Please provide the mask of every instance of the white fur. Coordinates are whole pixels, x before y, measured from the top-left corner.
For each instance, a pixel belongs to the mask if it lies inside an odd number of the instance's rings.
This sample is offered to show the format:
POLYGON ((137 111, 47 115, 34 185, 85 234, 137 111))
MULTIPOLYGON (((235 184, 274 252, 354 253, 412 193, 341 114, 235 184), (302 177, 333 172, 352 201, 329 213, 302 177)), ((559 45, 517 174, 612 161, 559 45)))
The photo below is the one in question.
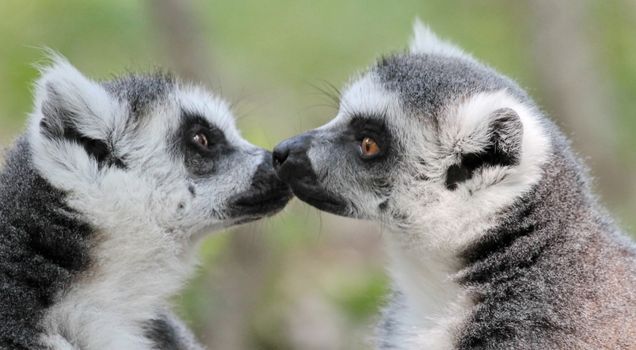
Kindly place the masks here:
MULTIPOLYGON (((484 148, 489 138, 487 124, 494 111, 503 108, 509 108, 515 111, 523 123, 523 130, 520 165, 508 167, 488 167, 477 173, 469 180, 459 185, 458 189, 452 192, 444 191, 439 203, 425 213, 418 213, 420 224, 425 228, 435 221, 451 221, 457 223, 463 221, 468 225, 472 225, 481 219, 489 217, 526 192, 541 176, 541 166, 546 159, 550 146, 550 141, 540 122, 536 111, 519 102, 504 90, 493 93, 480 93, 446 110, 446 116, 440 118, 441 124, 436 159, 430 159, 429 164, 434 164, 432 170, 425 169, 431 177, 444 175, 436 172, 441 168, 447 169, 449 165, 455 163, 459 154, 474 152, 484 148)), ((455 233, 450 236, 449 231, 430 230, 435 236, 427 237, 427 243, 434 247, 458 248, 476 239, 472 230, 460 230, 454 226, 455 233)))
POLYGON ((36 85, 36 98, 28 135, 35 167, 53 186, 68 191, 68 205, 76 210, 96 228, 96 245, 91 249, 92 265, 60 298, 47 312, 42 326, 46 331, 42 341, 55 349, 150 349, 151 345, 144 335, 143 322, 157 317, 167 306, 167 300, 179 290, 195 266, 194 249, 202 234, 232 225, 235 219, 214 218, 210 210, 224 206, 228 197, 249 187, 253 172, 262 160, 263 152, 241 138, 226 102, 198 87, 177 85, 174 91, 153 106, 137 128, 130 128, 126 122, 129 112, 127 105, 109 94, 101 85, 86 78, 63 58, 54 57, 54 64, 42 71, 43 76, 36 85), (182 161, 171 156, 169 138, 178 128, 181 110, 200 114, 223 131, 229 143, 244 152, 244 156, 218 178, 195 182, 191 180, 182 161), (40 128, 43 104, 52 98, 57 98, 78 117, 73 121, 79 132, 96 139, 109 138, 115 149, 126 154, 127 168, 107 167, 99 168, 97 162, 86 153, 82 146, 64 139, 51 139, 44 136, 40 128), (195 186, 198 195, 193 198, 187 186, 195 186))
MULTIPOLYGON (((53 55, 54 64, 48 67, 43 68, 41 72, 42 76, 36 84, 35 105, 40 107, 46 99, 55 98, 72 114, 68 114, 80 133, 89 137, 96 138, 104 137, 103 132, 117 125, 122 125, 126 116, 125 111, 119 103, 115 100, 98 84, 86 78, 62 56, 53 55), (53 92, 56 96, 50 96, 53 92)), ((39 122, 39 118, 33 118, 31 122, 39 122)), ((30 127, 39 128, 37 124, 30 127)), ((52 120, 58 122, 60 120, 52 120)))
POLYGON ((395 238, 387 234, 385 239, 388 253, 390 257, 389 272, 395 285, 404 296, 404 305, 399 305, 401 312, 395 321, 397 330, 391 335, 392 339, 386 340, 401 349, 452 349, 453 330, 457 327, 467 314, 471 304, 465 290, 461 289, 453 280, 455 261, 444 254, 430 251, 425 255, 417 255, 417 252, 405 250, 395 238))
MULTIPOLYGON (((404 201, 400 205, 416 209, 411 214, 414 221, 409 228, 389 228, 392 232, 386 235, 391 259, 389 271, 398 289, 404 294, 407 304, 400 321, 402 334, 397 335, 396 345, 398 349, 446 349, 450 347, 454 329, 468 313, 472 305, 463 289, 453 281, 457 272, 457 263, 453 258, 462 248, 480 237, 495 223, 490 219, 500 210, 530 189, 541 177, 541 166, 545 161, 550 147, 550 143, 534 111, 517 101, 504 91, 494 93, 478 94, 447 110, 439 140, 436 158, 429 159, 430 164, 441 161, 446 168, 455 158, 456 153, 483 149, 488 138, 486 126, 491 113, 501 108, 510 108, 516 111, 521 119, 524 128, 520 164, 513 167, 499 167, 484 170, 452 192, 439 187, 425 190, 421 192, 415 191, 414 195, 403 194, 404 201), (422 202, 428 200, 429 204, 422 206, 422 202)), ((434 176, 437 169, 433 168, 429 175, 434 176)))
POLYGON ((414 21, 413 30, 413 35, 410 42, 410 49, 412 53, 429 54, 456 57, 469 58, 469 56, 461 49, 448 41, 440 39, 433 31, 418 18, 414 21))
MULTIPOLYGON (((405 305, 392 305, 398 313, 397 330, 390 339, 382 339, 398 349, 447 349, 452 347, 454 332, 468 314, 472 305, 466 290, 455 283, 458 264, 455 257, 461 249, 481 236, 494 224, 490 218, 527 191, 541 178, 541 166, 545 161, 551 146, 537 111, 520 102, 506 91, 476 94, 448 106, 439 117, 439 129, 422 117, 409 116, 401 107, 398 96, 382 87, 374 73, 369 73, 351 84, 342 96, 341 109, 335 119, 321 128, 326 131, 345 126, 353 115, 377 116, 386 120, 394 138, 399 139, 412 153, 401 155, 410 160, 410 169, 401 168, 403 183, 395 183, 393 197, 396 201, 393 207, 408 208, 406 223, 396 221, 390 216, 374 216, 380 199, 355 188, 344 188, 339 192, 350 198, 355 198, 356 205, 373 219, 378 220, 388 232, 384 235, 390 259, 389 272, 396 287, 404 296, 405 305), (502 108, 510 108, 517 113, 523 126, 520 164, 513 167, 486 167, 453 191, 448 191, 444 182, 448 166, 457 163, 461 153, 477 152, 485 148, 490 139, 488 124, 494 112, 502 108), (413 182, 414 174, 424 174, 431 180, 425 185, 413 182)), ((328 156, 310 148, 310 159, 318 164, 328 161, 328 156)), ((335 179, 330 188, 338 186, 335 179)))
POLYGON ((343 125, 348 122, 352 115, 356 114, 372 116, 387 116, 390 118, 398 115, 401 111, 399 96, 394 92, 389 91, 383 88, 377 76, 372 73, 368 73, 351 82, 351 83, 344 92, 341 98, 338 115, 329 122, 318 128, 318 130, 330 129, 339 126, 343 125))

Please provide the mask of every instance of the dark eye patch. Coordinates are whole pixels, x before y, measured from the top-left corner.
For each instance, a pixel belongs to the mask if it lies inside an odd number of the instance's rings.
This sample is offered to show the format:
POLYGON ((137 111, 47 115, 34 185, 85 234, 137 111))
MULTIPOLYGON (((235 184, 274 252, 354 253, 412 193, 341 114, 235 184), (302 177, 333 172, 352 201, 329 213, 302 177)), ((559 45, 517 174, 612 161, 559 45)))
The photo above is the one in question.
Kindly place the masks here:
POLYGON ((184 111, 182 119, 183 120, 181 128, 181 140, 184 146, 191 149, 193 151, 201 153, 204 156, 213 156, 215 152, 229 146, 223 132, 217 127, 209 123, 206 119, 199 115, 185 112, 184 111), (194 142, 194 138, 198 133, 203 134, 206 138, 208 143, 206 148, 194 142))
POLYGON ((189 147, 205 156, 212 155, 216 149, 225 146, 226 142, 224 134, 217 128, 198 122, 194 122, 187 128, 185 128, 185 132, 183 136, 183 140, 186 144, 189 147), (205 145, 196 142, 196 137, 200 135, 204 137, 206 141, 205 145))
POLYGON ((349 129, 356 135, 356 139, 361 139, 366 136, 379 137, 384 135, 388 132, 386 126, 384 122, 378 118, 368 117, 369 116, 355 115, 351 120, 349 124, 349 129))
POLYGON ((353 142, 357 148, 360 141, 367 137, 372 138, 377 143, 380 148, 380 153, 372 159, 379 159, 385 156, 389 151, 391 140, 391 135, 385 123, 381 117, 373 117, 362 115, 355 115, 350 122, 346 133, 353 142))
POLYGON ((233 149, 229 144, 222 130, 212 124, 200 115, 184 111, 182 113, 182 123, 178 132, 176 140, 177 148, 183 154, 185 163, 190 172, 198 176, 211 175, 214 171, 214 164, 216 160, 231 153, 233 149), (195 141, 196 134, 203 134, 207 140, 207 146, 203 146, 195 141))

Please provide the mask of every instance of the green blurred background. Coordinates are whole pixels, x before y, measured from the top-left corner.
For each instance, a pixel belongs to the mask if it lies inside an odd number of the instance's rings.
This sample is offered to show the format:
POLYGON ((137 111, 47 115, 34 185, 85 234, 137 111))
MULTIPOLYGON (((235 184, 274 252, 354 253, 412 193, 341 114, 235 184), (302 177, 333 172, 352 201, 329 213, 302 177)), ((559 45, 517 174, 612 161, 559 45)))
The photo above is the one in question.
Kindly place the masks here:
MULTIPOLYGON (((635 157, 636 98, 636 1, 559 1, 539 0, 517 1, 411 1, 311 1, 307 0, 263 1, 112 0, 108 1, 0 1, 0 144, 7 146, 23 130, 32 100, 32 84, 38 73, 33 64, 44 61, 43 46, 59 51, 87 75, 103 80, 121 72, 167 68, 187 79, 202 82, 232 102, 245 138, 270 150, 278 141, 330 120, 337 108, 323 92, 331 84, 341 88, 351 75, 372 63, 379 55, 405 49, 414 17, 419 16, 441 36, 452 40, 482 60, 517 80, 557 120, 590 164, 601 197, 628 230, 636 223, 635 157)), ((389 286, 383 268, 382 233, 370 225, 323 214, 296 201, 275 218, 211 236, 201 247, 202 268, 185 291, 174 299, 178 311, 210 349, 368 349, 372 326, 389 286)))

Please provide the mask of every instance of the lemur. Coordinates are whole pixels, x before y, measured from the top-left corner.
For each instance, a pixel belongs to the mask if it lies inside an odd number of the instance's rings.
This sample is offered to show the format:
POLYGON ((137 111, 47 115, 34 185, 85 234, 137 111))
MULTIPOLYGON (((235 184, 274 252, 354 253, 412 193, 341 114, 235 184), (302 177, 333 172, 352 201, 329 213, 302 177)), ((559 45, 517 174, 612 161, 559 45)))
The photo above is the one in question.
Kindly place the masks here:
POLYGON ((634 349, 636 342, 636 249, 608 215, 592 193, 587 170, 564 135, 515 82, 483 64, 453 44, 439 38, 426 26, 416 21, 409 52, 388 55, 351 81, 342 94, 337 116, 327 124, 282 142, 273 150, 274 166, 298 198, 321 210, 347 217, 376 221, 382 228, 388 253, 393 293, 377 329, 376 343, 378 349, 634 349))
POLYGON ((279 180, 272 166, 270 153, 247 142, 237 131, 228 103, 198 86, 181 82, 168 73, 128 74, 106 81, 97 81, 87 78, 62 57, 57 56, 43 71, 35 86, 35 103, 27 129, 8 153, 0 178, 0 349, 85 350, 114 349, 202 349, 181 321, 169 311, 167 299, 178 291, 194 268, 197 243, 206 233, 264 217, 281 210, 292 196, 288 186, 279 180))

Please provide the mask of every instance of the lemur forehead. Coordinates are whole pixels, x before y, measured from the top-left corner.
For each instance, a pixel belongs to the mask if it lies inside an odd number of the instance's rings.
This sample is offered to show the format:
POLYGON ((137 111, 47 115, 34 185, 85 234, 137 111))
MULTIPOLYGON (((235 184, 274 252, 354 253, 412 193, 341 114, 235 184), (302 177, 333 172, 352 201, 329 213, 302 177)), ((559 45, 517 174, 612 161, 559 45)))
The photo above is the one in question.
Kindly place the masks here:
POLYGON ((351 83, 345 90, 342 96, 340 106, 339 119, 348 118, 355 116, 364 116, 370 118, 386 118, 396 115, 401 109, 397 94, 391 91, 386 90, 375 73, 369 72, 351 83))
POLYGON ((174 90, 176 83, 175 78, 167 73, 159 72, 152 74, 131 74, 116 78, 116 79, 102 83, 105 89, 110 93, 126 102, 129 106, 131 114, 136 118, 142 116, 147 109, 155 102, 161 99, 174 90))
POLYGON ((236 144, 241 144, 245 142, 240 136, 235 124, 235 120, 228 103, 223 99, 209 92, 204 88, 196 86, 180 86, 176 92, 176 98, 182 110, 187 113, 198 115, 206 119, 216 127, 223 131, 229 142, 236 144))
POLYGON ((410 53, 390 56, 383 58, 372 69, 379 78, 385 90, 396 92, 404 106, 411 112, 417 115, 432 118, 436 118, 442 110, 454 101, 479 93, 507 90, 522 100, 526 99, 525 94, 514 82, 491 69, 471 59, 431 54, 410 53))

